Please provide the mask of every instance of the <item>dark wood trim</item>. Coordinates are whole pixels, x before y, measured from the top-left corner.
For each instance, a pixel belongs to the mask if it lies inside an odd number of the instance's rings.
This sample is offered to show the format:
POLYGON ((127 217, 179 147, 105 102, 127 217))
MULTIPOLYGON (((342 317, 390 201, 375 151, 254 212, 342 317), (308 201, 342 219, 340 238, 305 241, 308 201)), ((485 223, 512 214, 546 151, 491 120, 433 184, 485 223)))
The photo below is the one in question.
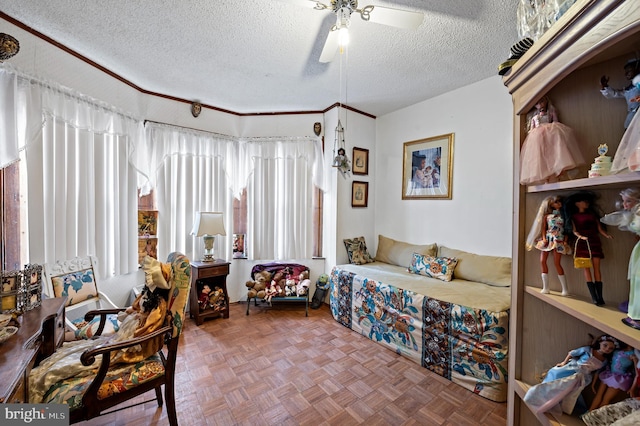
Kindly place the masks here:
MULTIPOLYGON (((158 97, 178 102, 186 103, 190 105, 193 101, 151 91, 142 88, 105 67, 95 62, 65 46, 55 40, 0 11, 0 18, 1 18, 43 40, 86 63, 96 68, 115 79, 144 94, 158 97)), ((297 111, 275 112, 261 112, 241 113, 206 104, 202 104, 202 108, 210 109, 238 116, 264 116, 271 115, 273 116, 282 115, 322 114, 338 106, 363 115, 375 119, 374 115, 367 113, 337 102, 323 110, 313 111, 297 111)))

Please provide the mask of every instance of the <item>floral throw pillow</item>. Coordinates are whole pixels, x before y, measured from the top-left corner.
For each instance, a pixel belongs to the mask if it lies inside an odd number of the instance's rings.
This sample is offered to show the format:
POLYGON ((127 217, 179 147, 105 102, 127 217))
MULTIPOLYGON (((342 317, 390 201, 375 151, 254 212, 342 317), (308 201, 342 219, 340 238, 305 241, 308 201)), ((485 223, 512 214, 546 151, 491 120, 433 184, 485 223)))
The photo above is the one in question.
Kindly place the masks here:
POLYGON ((97 290, 94 276, 92 268, 84 270, 77 271, 55 277, 52 278, 53 288, 55 297, 67 297, 66 306, 70 306, 97 296, 97 290))
POLYGON ((437 257, 415 253, 414 253, 411 265, 408 269, 409 272, 426 276, 444 281, 452 281, 454 270, 458 262, 457 258, 437 257))
POLYGON ((365 238, 361 236, 356 238, 343 240, 348 254, 349 262, 353 264, 364 264, 373 262, 374 260, 369 253, 366 245, 365 238))

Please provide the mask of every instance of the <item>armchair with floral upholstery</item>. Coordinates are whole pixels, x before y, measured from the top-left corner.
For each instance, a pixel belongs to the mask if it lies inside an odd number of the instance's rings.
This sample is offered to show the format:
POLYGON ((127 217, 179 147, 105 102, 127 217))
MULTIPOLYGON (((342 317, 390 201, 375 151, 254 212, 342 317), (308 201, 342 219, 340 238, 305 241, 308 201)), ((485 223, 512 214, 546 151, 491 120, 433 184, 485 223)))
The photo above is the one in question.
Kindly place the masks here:
MULTIPOLYGON (((166 279, 169 299, 146 315, 146 322, 136 319, 135 323, 140 324, 131 338, 119 338, 118 331, 114 336, 68 342, 33 370, 29 378, 30 403, 53 403, 69 405, 71 424, 83 421, 117 410, 105 411, 151 390, 155 390, 155 398, 160 408, 163 404, 161 386, 164 385, 167 415, 171 425, 177 425, 174 391, 174 376, 179 338, 182 330, 191 281, 190 276, 191 269, 189 261, 184 255, 174 252, 169 255, 166 265, 155 261, 155 274, 145 270, 148 286, 151 279, 166 279), (149 323, 157 324, 157 327, 148 327, 149 323)), ((90 314, 106 315, 99 309, 90 314)), ((130 405, 138 405, 150 401, 144 401, 130 405)))

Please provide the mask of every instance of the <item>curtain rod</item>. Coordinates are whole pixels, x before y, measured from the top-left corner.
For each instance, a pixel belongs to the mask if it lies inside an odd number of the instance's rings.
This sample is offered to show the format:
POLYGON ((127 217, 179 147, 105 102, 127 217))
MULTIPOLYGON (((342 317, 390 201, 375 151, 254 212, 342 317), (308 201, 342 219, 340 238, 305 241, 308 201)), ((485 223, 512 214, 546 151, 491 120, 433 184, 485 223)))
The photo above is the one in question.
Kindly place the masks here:
POLYGON ((218 136, 224 138, 234 138, 234 136, 222 134, 201 129, 200 129, 168 123, 151 120, 144 120, 144 127, 148 123, 161 125, 171 127, 184 129, 196 132, 210 134, 208 135, 213 135, 218 136))
POLYGON ((302 139, 313 140, 319 137, 311 136, 266 136, 246 137, 227 135, 195 128, 167 123, 151 120, 144 120, 144 126, 148 123, 171 127, 184 129, 200 133, 206 133, 206 134, 228 139, 245 140, 251 141, 252 140, 257 140, 264 139, 262 140, 275 139, 302 139))

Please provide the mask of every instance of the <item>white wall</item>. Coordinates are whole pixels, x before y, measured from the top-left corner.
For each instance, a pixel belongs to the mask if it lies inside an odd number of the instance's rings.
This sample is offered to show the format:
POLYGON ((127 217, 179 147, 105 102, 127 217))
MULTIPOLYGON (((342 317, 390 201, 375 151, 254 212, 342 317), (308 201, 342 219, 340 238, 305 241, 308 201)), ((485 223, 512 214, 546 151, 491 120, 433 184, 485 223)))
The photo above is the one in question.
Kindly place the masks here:
POLYGON ((375 240, 367 238, 368 246, 377 246, 377 235, 382 234, 388 237, 413 243, 438 243, 449 247, 488 255, 511 256, 512 188, 513 152, 512 143, 512 105, 510 96, 498 75, 378 118, 376 131, 375 180, 375 240), (452 200, 401 200, 402 178, 403 143, 454 132, 452 200))
POLYGON ((326 267, 330 270, 333 265, 348 263, 348 259, 343 240, 349 238, 364 236, 367 241, 371 241, 374 235, 375 203, 376 198, 374 191, 377 170, 373 167, 376 156, 375 119, 344 109, 339 109, 340 120, 345 130, 345 150, 350 161, 353 161, 353 147, 369 149, 369 175, 342 174, 335 168, 331 168, 335 138, 335 129, 338 119, 338 112, 333 110, 326 114, 327 128, 325 132, 325 159, 327 174, 327 191, 325 195, 324 211, 325 215, 324 238, 324 256, 326 260, 326 267), (351 206, 352 188, 352 181, 369 182, 368 208, 359 207, 355 208, 351 206))

